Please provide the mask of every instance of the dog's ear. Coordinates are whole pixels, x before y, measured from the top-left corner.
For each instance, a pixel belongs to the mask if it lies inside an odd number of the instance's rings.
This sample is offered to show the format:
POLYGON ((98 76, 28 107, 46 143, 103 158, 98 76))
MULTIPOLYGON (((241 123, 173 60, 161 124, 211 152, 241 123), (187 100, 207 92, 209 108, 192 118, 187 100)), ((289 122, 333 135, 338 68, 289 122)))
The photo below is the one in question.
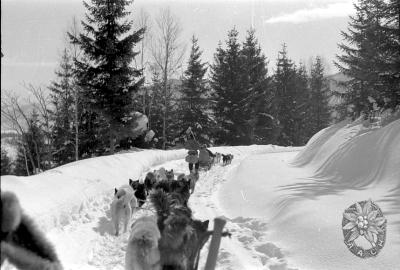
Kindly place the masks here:
POLYGON ((133 181, 132 179, 129 179, 129 185, 132 185, 133 181))
POLYGON ((117 188, 115 188, 114 195, 118 192, 117 188))

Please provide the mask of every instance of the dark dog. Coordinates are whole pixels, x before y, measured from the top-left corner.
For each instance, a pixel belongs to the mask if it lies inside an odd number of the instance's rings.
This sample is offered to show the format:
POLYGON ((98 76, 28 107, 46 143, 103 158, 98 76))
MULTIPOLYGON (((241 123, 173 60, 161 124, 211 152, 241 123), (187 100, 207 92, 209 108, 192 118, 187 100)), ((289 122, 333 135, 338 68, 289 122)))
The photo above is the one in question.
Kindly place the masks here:
POLYGON ((140 182, 139 180, 134 181, 131 179, 129 179, 129 185, 135 190, 134 194, 138 202, 138 206, 141 207, 146 201, 148 192, 146 190, 145 184, 140 182))
POLYGON ((162 181, 157 182, 153 187, 154 190, 158 190, 160 189, 167 193, 169 193, 171 191, 171 187, 170 186, 172 181, 164 180, 160 180, 162 181))
POLYGON ((223 165, 231 164, 232 161, 234 156, 230 154, 226 155, 222 154, 223 161, 223 165))
POLYGON ((199 175, 198 171, 194 172, 191 172, 187 177, 187 178, 189 182, 190 189, 190 193, 191 195, 194 191, 195 187, 196 184, 199 179, 199 175))
POLYGON ((40 270, 44 269, 61 270, 63 269, 53 246, 45 236, 43 232, 39 230, 37 226, 30 217, 24 214, 17 198, 15 194, 10 192, 1 192, 1 266, 6 259, 18 269, 40 270))
POLYGON ((172 168, 169 172, 167 169, 166 174, 167 180, 172 181, 173 181, 175 177, 174 174, 173 169, 172 168))
MULTIPOLYGON (((179 199, 159 189, 151 193, 150 198, 157 212, 157 221, 161 234, 161 238, 159 242, 159 247, 161 258, 160 260, 162 269, 168 269, 187 270, 189 261, 188 246, 189 245, 188 240, 191 238, 194 231, 191 225, 191 211, 183 205, 179 203, 179 199)), ((180 193, 174 193, 177 195, 180 193)))
POLYGON ((188 201, 191 193, 190 192, 190 182, 185 180, 181 180, 179 181, 173 181, 170 186, 171 186, 171 190, 170 195, 175 197, 175 198, 179 197, 179 203, 185 206, 187 206, 188 201))
MULTIPOLYGON (((198 269, 198 264, 200 252, 202 248, 213 232, 208 230, 209 221, 194 220, 190 208, 184 205, 184 200, 180 192, 175 192, 167 193, 160 189, 153 191, 150 195, 150 200, 156 209, 158 226, 161 233, 161 238, 159 242, 160 260, 162 269, 172 269, 185 270, 198 269)), ((186 179, 182 181, 187 183, 186 179)))
POLYGON ((152 172, 148 172, 145 178, 144 183, 147 193, 149 193, 155 184, 156 182, 156 178, 154 173, 152 172))

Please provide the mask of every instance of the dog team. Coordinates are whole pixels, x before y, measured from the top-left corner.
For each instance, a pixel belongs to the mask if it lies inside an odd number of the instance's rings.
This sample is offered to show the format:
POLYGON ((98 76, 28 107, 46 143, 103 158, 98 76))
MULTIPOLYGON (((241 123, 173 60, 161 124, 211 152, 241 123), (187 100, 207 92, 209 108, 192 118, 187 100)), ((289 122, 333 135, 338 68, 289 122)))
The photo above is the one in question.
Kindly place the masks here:
POLYGON ((230 154, 225 155, 217 152, 215 153, 209 150, 205 144, 200 146, 195 142, 186 144, 186 149, 189 150, 187 155, 185 159, 189 166, 189 171, 193 171, 193 165, 195 170, 199 170, 200 167, 205 168, 209 171, 213 165, 220 164, 222 158, 223 166, 230 164, 234 156, 230 154))
MULTIPOLYGON (((194 219, 191 210, 188 206, 189 197, 194 191, 199 175, 198 166, 189 165, 190 171, 188 175, 181 173, 175 178, 175 171, 162 168, 147 173, 143 182, 136 180, 129 179, 129 184, 114 189, 114 198, 111 204, 111 216, 116 235, 118 235, 120 222, 123 222, 125 232, 135 210, 141 208, 148 198, 155 210, 156 215, 140 217, 132 223, 125 259, 125 270, 150 270, 173 269, 184 270, 197 269, 200 251, 212 233, 208 228, 209 220, 203 221, 194 219)), ((232 154, 224 155, 217 152, 212 159, 212 163, 220 163, 222 158, 223 165, 230 164, 233 158, 232 154)))
MULTIPOLYGON (((115 230, 115 235, 119 235, 120 222, 123 223, 124 232, 127 232, 134 211, 141 208, 146 203, 148 198, 155 210, 155 216, 143 216, 139 218, 131 225, 125 259, 125 270, 157 270, 166 269, 189 270, 197 269, 201 250, 214 231, 208 230, 209 221, 196 220, 192 215, 192 211, 188 205, 189 196, 193 193, 199 177, 198 166, 187 175, 181 173, 175 178, 174 171, 162 168, 147 173, 143 182, 136 180, 129 179, 129 184, 114 189, 114 196, 110 206, 112 222, 115 230)), ((57 255, 52 245, 29 217, 23 213, 15 194, 1 191, 1 235, 2 249, 0 266, 7 260, 18 268, 36 270, 47 269, 62 270, 63 268, 57 255)), ((222 157, 223 165, 230 164, 234 156, 216 153, 211 162, 220 163, 222 157)), ((230 236, 229 232, 224 232, 222 236, 230 236)))

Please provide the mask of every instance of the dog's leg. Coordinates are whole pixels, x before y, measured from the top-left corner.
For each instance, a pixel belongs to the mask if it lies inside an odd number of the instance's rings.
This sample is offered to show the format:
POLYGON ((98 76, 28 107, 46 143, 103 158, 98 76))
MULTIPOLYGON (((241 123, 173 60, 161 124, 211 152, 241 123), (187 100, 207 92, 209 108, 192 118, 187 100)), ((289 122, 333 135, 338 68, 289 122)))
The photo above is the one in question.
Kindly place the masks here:
POLYGON ((116 231, 115 234, 117 237, 119 234, 119 225, 120 215, 118 209, 117 212, 115 215, 116 215, 114 220, 114 224, 115 230, 116 231))
POLYGON ((128 226, 128 225, 131 219, 132 213, 131 205, 129 204, 125 207, 125 212, 124 227, 124 231, 126 234, 128 226))

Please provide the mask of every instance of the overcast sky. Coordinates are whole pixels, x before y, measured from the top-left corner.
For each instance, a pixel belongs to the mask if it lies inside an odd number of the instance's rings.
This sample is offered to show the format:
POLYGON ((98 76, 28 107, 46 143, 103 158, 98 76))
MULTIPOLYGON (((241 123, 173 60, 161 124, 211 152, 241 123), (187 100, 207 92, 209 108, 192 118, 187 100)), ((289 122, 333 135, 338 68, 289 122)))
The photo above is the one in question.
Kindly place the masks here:
MULTIPOLYGON (((212 63, 214 53, 219 41, 225 42, 229 30, 235 27, 240 32, 239 39, 243 40, 247 30, 253 25, 256 30, 256 35, 266 56, 270 60, 269 70, 273 70, 277 55, 283 42, 287 44, 289 55, 296 62, 302 61, 308 64, 310 58, 320 54, 326 60, 328 73, 336 73, 332 63, 338 51, 337 43, 341 42, 340 30, 346 30, 349 15, 354 12, 351 0, 203 0, 184 0, 178 1, 156 0, 136 0, 129 8, 133 11, 132 20, 140 9, 144 9, 154 18, 158 14, 160 9, 169 6, 173 14, 178 17, 183 29, 181 40, 187 43, 187 55, 190 47, 190 38, 194 33, 198 38, 200 47, 203 51, 203 60, 212 63)), ((14 90, 22 94, 23 90, 22 83, 31 83, 37 86, 47 86, 54 77, 54 71, 65 43, 64 34, 71 24, 73 15, 82 20, 85 11, 81 0, 1 0, 1 15, 2 51, 5 56, 1 60, 1 89, 14 90)))

